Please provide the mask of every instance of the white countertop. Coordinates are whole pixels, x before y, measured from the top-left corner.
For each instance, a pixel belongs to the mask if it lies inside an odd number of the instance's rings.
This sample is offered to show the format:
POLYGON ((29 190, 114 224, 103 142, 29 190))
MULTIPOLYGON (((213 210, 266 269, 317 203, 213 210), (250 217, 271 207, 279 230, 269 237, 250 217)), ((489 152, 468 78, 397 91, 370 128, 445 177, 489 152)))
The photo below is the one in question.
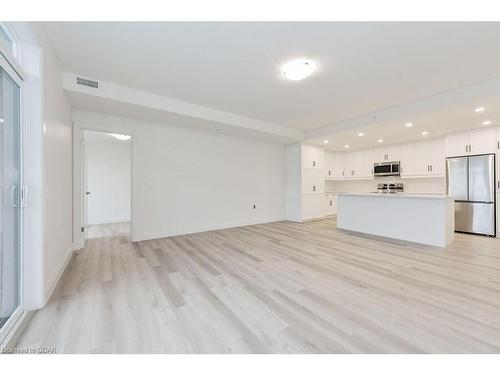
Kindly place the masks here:
POLYGON ((337 193, 337 195, 353 196, 357 196, 383 198, 408 198, 431 199, 447 199, 454 200, 454 198, 448 195, 444 194, 430 194, 408 193, 380 193, 372 192, 364 193, 358 192, 360 193, 337 193))

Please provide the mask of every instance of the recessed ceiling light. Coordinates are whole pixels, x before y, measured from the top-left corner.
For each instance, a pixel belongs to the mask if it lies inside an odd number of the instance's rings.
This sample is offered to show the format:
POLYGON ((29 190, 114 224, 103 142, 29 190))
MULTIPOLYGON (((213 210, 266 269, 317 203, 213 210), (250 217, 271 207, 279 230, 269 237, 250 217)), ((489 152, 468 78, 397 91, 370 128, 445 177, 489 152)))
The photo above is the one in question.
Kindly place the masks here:
POLYGON ((329 141, 328 140, 324 140, 323 142, 324 144, 328 144, 329 141))
POLYGON ((359 138, 360 137, 364 136, 364 134, 365 133, 361 132, 359 133, 358 134, 359 138))
POLYGON ((428 132, 427 131, 423 131, 421 134, 424 136, 428 135, 428 132))
POLYGON ((484 120, 482 124, 485 125, 490 125, 492 122, 490 120, 486 120, 485 122, 484 120))
POLYGON ((304 79, 311 75, 315 69, 315 64, 311 60, 303 59, 296 59, 298 60, 293 60, 285 64, 282 68, 282 72, 285 78, 295 81, 304 79))
POLYGON ((383 139, 378 139, 378 143, 383 143, 383 139))
POLYGON ((119 140, 126 141, 124 140, 128 140, 132 137, 130 135, 126 135, 120 134, 111 133, 112 136, 119 140))
POLYGON ((485 107, 477 107, 475 110, 475 112, 483 112, 485 109, 485 107))
POLYGON ((0 119, 0 123, 3 123, 4 121, 1 117, 0 119))
POLYGON ((409 122, 405 124, 405 127, 412 127, 413 125, 413 123, 409 122))
POLYGON ((347 144, 343 147, 347 148, 351 147, 347 144))

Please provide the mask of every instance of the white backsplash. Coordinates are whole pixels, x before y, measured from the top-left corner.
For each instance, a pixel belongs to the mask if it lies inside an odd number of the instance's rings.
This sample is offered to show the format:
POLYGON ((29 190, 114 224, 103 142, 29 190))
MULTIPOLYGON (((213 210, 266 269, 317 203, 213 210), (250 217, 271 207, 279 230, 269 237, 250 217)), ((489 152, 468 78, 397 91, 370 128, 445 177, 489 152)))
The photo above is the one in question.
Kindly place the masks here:
POLYGON ((377 183, 404 183, 404 191, 408 193, 421 193, 446 194, 446 180, 444 177, 428 178, 407 178, 391 177, 389 178, 378 178, 367 180, 351 180, 341 181, 343 180, 329 181, 325 181, 325 192, 372 192, 377 191, 377 183))

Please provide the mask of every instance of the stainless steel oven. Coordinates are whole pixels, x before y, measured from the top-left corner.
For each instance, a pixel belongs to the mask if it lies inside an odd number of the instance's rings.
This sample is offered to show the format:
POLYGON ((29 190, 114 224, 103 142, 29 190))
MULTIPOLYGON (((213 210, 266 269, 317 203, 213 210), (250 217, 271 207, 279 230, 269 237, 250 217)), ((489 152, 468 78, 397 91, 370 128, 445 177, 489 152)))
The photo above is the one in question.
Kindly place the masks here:
POLYGON ((374 166, 374 176, 376 177, 391 176, 399 176, 400 174, 400 163, 399 161, 395 161, 393 162, 375 163, 374 166))

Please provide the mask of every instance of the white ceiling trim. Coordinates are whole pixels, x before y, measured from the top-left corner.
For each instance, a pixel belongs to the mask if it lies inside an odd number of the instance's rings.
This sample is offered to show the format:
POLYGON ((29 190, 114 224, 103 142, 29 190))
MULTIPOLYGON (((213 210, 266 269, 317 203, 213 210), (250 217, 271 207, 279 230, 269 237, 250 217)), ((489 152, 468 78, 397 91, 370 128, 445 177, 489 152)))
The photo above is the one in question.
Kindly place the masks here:
POLYGON ((65 71, 63 74, 63 87, 65 90, 130 104, 137 105, 153 109, 196 118, 209 121, 269 134, 290 139, 291 142, 302 140, 302 131, 267 122, 261 121, 231 113, 205 107, 134 89, 109 82, 98 80, 100 86, 96 89, 76 84, 77 80, 77 76, 88 79, 93 79, 65 71))
POLYGON ((481 82, 453 90, 448 91, 422 99, 373 112, 351 119, 326 125, 309 130, 303 132, 304 139, 308 140, 313 138, 330 136, 345 130, 362 128, 368 126, 377 124, 382 122, 400 119, 410 118, 416 114, 432 111, 454 104, 465 102, 469 102, 477 98, 479 106, 481 97, 500 93, 500 78, 490 80, 481 82))

